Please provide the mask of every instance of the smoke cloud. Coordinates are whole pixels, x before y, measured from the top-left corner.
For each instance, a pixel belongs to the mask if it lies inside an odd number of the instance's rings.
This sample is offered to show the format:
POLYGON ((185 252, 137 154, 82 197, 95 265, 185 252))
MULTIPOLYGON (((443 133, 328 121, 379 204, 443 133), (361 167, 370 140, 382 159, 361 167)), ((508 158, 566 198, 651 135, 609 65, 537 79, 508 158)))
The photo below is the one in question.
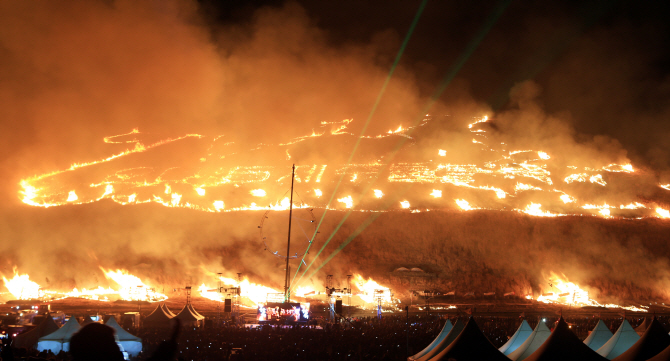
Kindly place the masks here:
MULTIPOLYGON (((374 3, 357 6, 345 1, 338 12, 324 4, 288 2, 276 7, 261 7, 241 19, 220 22, 201 16, 204 8, 192 1, 75 1, 64 4, 0 1, 0 118, 8 131, 0 133, 2 203, 0 272, 9 276, 14 265, 46 288, 92 287, 107 282, 98 267, 124 268, 156 285, 174 286, 187 282, 214 282, 206 272, 244 273, 254 282, 282 288, 284 262, 266 253, 257 234, 263 211, 211 212, 213 200, 225 200, 225 210, 269 201, 250 197, 249 191, 261 186, 278 202, 288 186, 290 163, 297 163, 301 198, 320 217, 340 176, 346 181, 335 198, 352 194, 356 210, 387 211, 321 270, 318 275, 362 273, 385 281, 402 290, 432 287, 458 291, 541 292, 550 272, 562 273, 606 299, 643 300, 647 294, 667 299, 668 250, 663 241, 668 225, 658 218, 637 219, 618 205, 644 203, 643 217, 654 217, 654 207, 670 204, 664 189, 668 164, 666 107, 667 74, 645 74, 648 64, 664 56, 655 49, 666 41, 659 38, 619 57, 622 44, 638 43, 636 38, 614 37, 632 28, 637 36, 655 30, 626 22, 602 9, 585 9, 587 21, 578 21, 565 9, 524 9, 513 3, 428 114, 423 114, 437 84, 490 10, 490 3, 459 10, 452 4, 431 4, 372 116, 352 165, 345 164, 372 110, 415 9, 405 5, 389 5, 389 16, 370 16, 374 3), (80 203, 46 208, 23 205, 20 181, 134 149, 138 151, 107 162, 40 178, 37 189, 46 201, 63 203, 74 188, 80 203), (394 278, 392 271, 399 267, 420 267, 432 275, 416 284, 394 278), (520 214, 532 202, 542 202, 544 209, 575 216, 544 219, 520 214), (446 178, 442 165, 471 165, 479 170, 472 178, 446 178), (608 205, 624 219, 602 219, 580 208, 585 204, 608 205), (586 181, 566 185, 565 178, 577 173, 605 176, 606 187, 586 181), (504 173, 525 166, 537 166, 550 175, 533 178, 504 173), (352 28, 343 26, 343 19, 366 13, 371 19, 352 28), (605 173, 604 166, 632 164, 636 172, 605 173), (453 200, 464 198, 480 211, 458 212, 453 200), (383 187, 384 203, 361 192, 383 187), (318 172, 323 172, 323 199, 316 196, 318 172), (518 181, 539 189, 524 193, 514 189, 518 181), (103 192, 111 183, 118 198, 112 203, 103 192), (411 199, 413 213, 399 210, 399 202, 411 199), (564 205, 559 195, 577 198, 580 204, 564 205), (537 151, 552 156, 545 166, 537 151), (487 114, 491 120, 468 127, 487 114), (139 204, 123 205, 134 194, 139 204), (441 200, 429 196, 439 186, 441 200), (174 203, 194 209, 162 207, 174 203), (492 186, 507 196, 496 197, 492 186), (206 196, 195 194, 202 185, 206 196)), ((335 250, 370 214, 356 211, 336 233, 321 259, 335 250)), ((333 202, 317 242, 324 242, 346 211, 342 202, 333 202)), ((321 279, 305 280, 321 288, 321 279)))

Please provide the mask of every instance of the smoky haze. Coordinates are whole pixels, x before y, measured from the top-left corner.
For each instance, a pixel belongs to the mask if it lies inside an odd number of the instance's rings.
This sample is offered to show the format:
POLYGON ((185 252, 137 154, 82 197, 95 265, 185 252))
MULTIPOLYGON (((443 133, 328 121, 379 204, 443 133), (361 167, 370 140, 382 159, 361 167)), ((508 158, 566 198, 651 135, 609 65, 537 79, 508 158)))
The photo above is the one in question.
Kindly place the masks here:
MULTIPOLYGON (((205 141, 153 152, 94 171, 104 175, 130 168, 170 169, 170 174, 143 172, 136 180, 153 181, 162 176, 173 181, 205 173, 202 168, 267 165, 290 167, 291 162, 344 165, 380 91, 419 3, 388 4, 343 2, 339 5, 287 2, 231 14, 207 2, 74 1, 65 4, 0 1, 0 113, 6 130, 1 134, 3 207, 1 273, 8 275, 15 264, 45 287, 92 287, 103 279, 98 267, 120 267, 163 286, 184 283, 187 276, 204 281, 205 271, 244 272, 255 282, 277 287, 282 285, 283 265, 263 251, 256 232, 261 212, 213 214, 187 209, 169 209, 155 204, 123 206, 107 201, 42 209, 21 204, 20 180, 66 168, 72 164, 102 159, 134 147, 136 138, 147 144, 188 134, 201 134, 205 141), (314 133, 329 135, 344 125, 347 118, 345 140, 304 142, 289 148, 278 145, 314 133), (141 133, 121 137, 118 143, 103 143, 102 138, 135 130, 141 133), (226 155, 213 163, 211 154, 226 155), (272 146, 268 152, 250 151, 272 146)), ((433 115, 430 131, 413 130, 408 136, 363 143, 353 162, 432 162, 439 148, 447 151, 447 161, 456 164, 483 164, 496 158, 492 151, 532 150, 550 153, 560 184, 567 166, 596 168, 632 162, 637 173, 595 193, 581 185, 573 191, 596 204, 640 201, 668 208, 667 194, 657 185, 669 183, 667 141, 667 55, 658 49, 669 39, 651 36, 665 25, 652 9, 630 9, 624 4, 527 6, 511 3, 443 94, 434 90, 498 2, 467 6, 430 2, 364 134, 374 137, 398 128, 422 124, 425 110, 433 115), (494 120, 481 126, 486 132, 486 148, 473 143, 468 124, 487 114, 494 120), (431 95, 439 95, 437 103, 427 110, 431 95), (649 34, 649 44, 638 41, 649 34), (402 140, 401 152, 392 152, 402 140)), ((439 276, 436 286, 461 290, 539 292, 548 272, 561 272, 609 297, 617 295, 640 300, 648 290, 663 298, 668 269, 663 220, 623 221, 587 217, 541 220, 511 212, 459 213, 452 209, 427 215, 385 214, 317 275, 359 272, 381 278, 397 267, 419 266, 439 276), (644 265, 632 263, 636 259, 650 260, 644 265)), ((107 178, 75 171, 59 181, 64 192, 107 178)), ((357 213, 343 225, 326 250, 326 255, 347 238, 369 214, 357 213)), ((248 188, 220 188, 218 196, 248 204, 248 188)), ((332 212, 321 233, 325 239, 344 213, 332 212)), ((405 184, 394 189, 399 200, 418 189, 405 184)), ((482 195, 479 206, 489 209, 493 203, 482 195)), ((327 192, 339 178, 331 174, 327 192)), ((452 199, 468 193, 456 188, 452 199)), ((286 177, 276 187, 286 189, 286 177)))

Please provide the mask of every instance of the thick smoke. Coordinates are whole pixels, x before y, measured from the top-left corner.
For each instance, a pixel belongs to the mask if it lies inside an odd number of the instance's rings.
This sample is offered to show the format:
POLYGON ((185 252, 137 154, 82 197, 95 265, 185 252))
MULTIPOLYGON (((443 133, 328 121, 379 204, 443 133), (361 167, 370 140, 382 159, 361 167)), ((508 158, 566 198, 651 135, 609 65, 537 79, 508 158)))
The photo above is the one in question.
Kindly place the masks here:
MULTIPOLYGON (((133 147, 134 143, 105 144, 101 138, 137 129, 156 140, 193 133, 234 145, 247 165, 276 163, 277 153, 267 157, 243 154, 259 144, 276 144, 315 132, 336 130, 348 118, 347 131, 358 136, 383 85, 412 13, 400 5, 402 29, 374 23, 378 28, 356 30, 352 39, 335 31, 337 20, 317 19, 309 12, 320 6, 290 2, 278 8, 260 8, 242 22, 207 25, 194 2, 77 1, 64 4, 0 1, 0 116, 8 131, 0 134, 2 206, 0 272, 9 276, 14 265, 47 288, 91 287, 106 282, 98 267, 125 268, 157 285, 176 286, 189 282, 215 282, 205 272, 244 273, 253 281, 281 289, 284 263, 265 252, 256 234, 261 212, 214 214, 185 209, 170 209, 154 204, 123 206, 107 201, 45 209, 23 205, 17 197, 20 179, 67 168, 70 164, 100 159, 133 147)), ((472 143, 467 124, 486 114, 494 119, 484 126, 491 147, 542 150, 552 155, 555 169, 630 163, 645 174, 605 194, 593 194, 593 202, 601 204, 613 194, 618 198, 656 201, 667 162, 667 150, 660 140, 668 130, 661 129, 643 147, 645 132, 610 131, 608 121, 592 127, 582 125, 586 117, 602 116, 630 127, 622 118, 639 116, 650 129, 668 114, 662 105, 647 108, 629 99, 644 96, 636 69, 627 69, 624 59, 602 68, 598 64, 618 43, 610 38, 612 29, 627 29, 626 24, 608 24, 596 31, 570 23, 559 35, 561 45, 547 55, 535 48, 554 24, 571 17, 559 11, 551 24, 543 23, 552 11, 523 10, 514 5, 488 37, 429 112, 439 127, 415 134, 417 141, 408 141, 393 162, 432 161, 438 148, 447 150, 448 161, 455 164, 484 163, 495 154, 472 143), (600 81, 607 90, 603 95, 577 91, 600 81), (512 71, 515 64, 525 69, 527 59, 537 59, 537 71, 512 71), (617 106, 597 115, 593 108, 616 102, 617 106), (515 53, 505 48, 516 35, 515 53), (639 88, 617 87, 616 79, 639 88), (607 47, 594 46, 604 39, 607 47), (587 73, 595 78, 577 79, 587 73)), ((650 291, 661 298, 668 279, 667 250, 663 238, 668 226, 660 220, 622 221, 572 216, 556 220, 521 216, 514 212, 480 211, 465 213, 446 211, 419 214, 385 213, 309 281, 320 287, 325 274, 344 275, 358 272, 385 280, 402 290, 429 287, 460 291, 541 292, 548 273, 559 272, 603 295, 640 300, 650 291), (399 267, 420 267, 434 275, 416 284, 395 279, 389 273, 399 267)), ((420 122, 434 86, 468 42, 455 35, 458 27, 471 36, 490 9, 482 5, 441 28, 436 14, 458 14, 459 9, 428 9, 403 61, 395 71, 365 134, 373 136, 420 122), (420 54, 428 47, 435 49, 423 59, 420 54)), ((305 160, 344 163, 354 142, 327 147, 317 142, 299 149, 305 160)), ((213 142, 151 155, 148 159, 163 165, 197 163, 213 142)), ((356 212, 338 231, 320 259, 336 249, 370 214, 356 212)), ((383 162, 396 144, 387 142, 382 151, 367 143, 360 150, 362 159, 383 162)), ((323 242, 344 214, 331 211, 321 231, 323 242)), ((653 99, 662 99, 667 90, 666 81, 654 81, 653 99)), ((88 181, 85 174, 73 173, 67 180, 77 186, 88 181)), ((236 198, 241 191, 231 187, 220 192, 236 198)), ((396 189, 400 194, 412 193, 416 188, 404 185, 396 189)), ((647 48, 641 66, 655 53, 647 48)))

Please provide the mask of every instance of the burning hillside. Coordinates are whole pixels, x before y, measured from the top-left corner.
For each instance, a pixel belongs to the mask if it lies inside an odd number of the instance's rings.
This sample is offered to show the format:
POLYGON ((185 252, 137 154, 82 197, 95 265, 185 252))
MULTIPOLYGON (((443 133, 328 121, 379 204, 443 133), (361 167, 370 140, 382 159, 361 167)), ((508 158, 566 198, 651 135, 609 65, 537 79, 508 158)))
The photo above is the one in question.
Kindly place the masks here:
MULTIPOLYGON (((243 22, 210 25, 196 2, 176 0, 163 2, 80 1, 64 5, 7 2, 0 5, 0 107, 9 132, 2 133, 0 179, 3 198, 1 213, 0 273, 13 298, 42 297, 47 290, 71 297, 109 297, 157 300, 167 297, 157 289, 198 288, 208 298, 220 300, 219 281, 263 293, 282 289, 288 255, 295 295, 322 291, 326 275, 360 274, 361 288, 369 278, 399 295, 417 289, 437 289, 447 292, 509 294, 556 302, 594 305, 668 300, 670 185, 663 164, 665 144, 628 152, 626 140, 606 136, 610 118, 604 118, 602 128, 580 133, 585 118, 571 115, 546 98, 565 99, 550 80, 535 77, 478 81, 479 88, 497 88, 505 106, 472 95, 464 79, 451 81, 482 40, 472 41, 441 81, 432 67, 393 54, 407 44, 393 31, 378 31, 367 40, 337 42, 297 3, 259 9, 243 22), (282 254, 288 226, 286 209, 296 210, 290 255, 282 254), (396 277, 394 269, 423 269, 422 277, 396 277), (289 193, 292 164, 296 164, 293 205, 289 193)), ((588 73, 620 76, 619 70, 601 73, 600 67, 613 58, 606 48, 589 64, 588 73)), ((596 110, 617 102, 573 90, 571 83, 568 94, 583 94, 574 104, 592 101, 596 110)), ((636 111, 611 108, 609 117, 620 111, 632 119, 645 118, 636 111)), ((492 32, 498 50, 503 39, 514 38, 492 32)), ((568 52, 568 64, 580 64, 580 56, 568 52)), ((492 51, 497 64, 515 64, 492 51)), ((487 34, 502 12, 492 18, 481 34, 487 34)), ((576 73, 571 65, 553 78, 576 73)), ((633 89, 613 80, 612 89, 633 89)), ((663 119, 663 109, 655 109, 654 119, 663 119)), ((251 291, 248 300, 263 298, 251 291)), ((664 139, 657 130, 650 139, 664 139)))

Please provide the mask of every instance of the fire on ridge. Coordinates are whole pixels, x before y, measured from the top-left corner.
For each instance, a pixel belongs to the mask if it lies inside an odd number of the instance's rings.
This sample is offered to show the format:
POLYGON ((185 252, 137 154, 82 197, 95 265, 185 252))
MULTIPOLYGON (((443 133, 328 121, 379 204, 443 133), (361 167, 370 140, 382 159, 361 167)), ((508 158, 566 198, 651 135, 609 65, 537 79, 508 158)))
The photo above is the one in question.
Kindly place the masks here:
MULTIPOLYGON (((491 121, 485 116, 470 123, 467 130, 473 137, 474 152, 490 153, 486 161, 479 164, 457 164, 449 162, 450 153, 437 147, 430 161, 386 163, 381 155, 377 161, 365 164, 297 164, 296 181, 303 190, 299 206, 361 211, 382 211, 399 210, 426 211, 444 209, 472 210, 477 209, 516 211, 533 216, 591 215, 606 218, 670 217, 670 212, 663 203, 608 191, 609 187, 620 188, 631 177, 637 177, 633 164, 611 164, 593 167, 559 166, 551 162, 558 157, 540 149, 507 150, 505 144, 489 144, 485 125, 491 121), (346 185, 334 195, 336 201, 328 205, 329 194, 341 178, 346 185), (413 185, 409 192, 400 191, 403 185, 413 185), (396 203, 381 202, 392 198, 396 203)), ((278 165, 233 165, 225 159, 235 157, 220 136, 212 138, 206 154, 197 155, 197 164, 170 163, 160 156, 169 146, 182 145, 188 148, 188 141, 207 142, 208 137, 192 134, 166 139, 146 145, 139 138, 143 134, 136 129, 128 133, 104 138, 105 143, 113 144, 128 143, 134 147, 104 159, 73 164, 69 168, 27 178, 20 182, 20 198, 27 205, 47 207, 86 203, 109 199, 121 204, 157 203, 169 207, 179 207, 211 212, 226 212, 268 209, 288 209, 283 185, 290 177, 289 168, 278 165), (232 196, 231 191, 240 189, 248 196, 232 196), (161 164, 155 164, 155 157, 162 158, 161 164)), ((291 147, 322 138, 337 142, 356 137, 346 129, 352 120, 346 119, 330 132, 323 130, 276 145, 260 145, 247 152, 261 155, 259 159, 283 155, 276 151, 284 148, 287 153, 296 154, 291 147)), ((420 145, 421 139, 412 134, 421 127, 430 127, 431 118, 427 117, 416 127, 400 127, 378 136, 362 136, 362 140, 377 142, 390 137, 404 138, 420 145)), ((667 185, 656 185, 665 192, 667 185)), ((327 122, 322 122, 322 126, 333 126, 327 122)))

